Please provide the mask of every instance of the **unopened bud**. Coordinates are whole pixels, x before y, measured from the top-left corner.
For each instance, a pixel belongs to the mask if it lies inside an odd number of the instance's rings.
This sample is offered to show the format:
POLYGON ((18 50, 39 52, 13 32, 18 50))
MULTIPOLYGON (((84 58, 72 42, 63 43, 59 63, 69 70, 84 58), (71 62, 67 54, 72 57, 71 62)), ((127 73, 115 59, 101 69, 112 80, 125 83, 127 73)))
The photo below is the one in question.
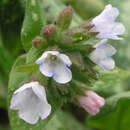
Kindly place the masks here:
POLYGON ((59 14, 59 15, 56 20, 56 25, 60 30, 61 31, 62 31, 68 28, 72 20, 73 10, 71 6, 70 6, 66 8, 59 14))
POLYGON ((38 36, 36 36, 32 41, 32 43, 35 48, 38 48, 42 45, 40 44, 44 44, 42 42, 42 38, 38 36))
POLYGON ((47 25, 47 26, 43 28, 42 32, 42 36, 47 39, 51 39, 54 38, 55 34, 56 36, 56 26, 53 24, 49 24, 51 25, 47 25))
POLYGON ((92 115, 97 115, 95 114, 99 113, 101 107, 103 107, 105 103, 105 99, 104 98, 99 96, 99 95, 94 92, 89 90, 85 90, 85 92, 86 96, 78 96, 77 98, 81 105, 88 113, 92 115))

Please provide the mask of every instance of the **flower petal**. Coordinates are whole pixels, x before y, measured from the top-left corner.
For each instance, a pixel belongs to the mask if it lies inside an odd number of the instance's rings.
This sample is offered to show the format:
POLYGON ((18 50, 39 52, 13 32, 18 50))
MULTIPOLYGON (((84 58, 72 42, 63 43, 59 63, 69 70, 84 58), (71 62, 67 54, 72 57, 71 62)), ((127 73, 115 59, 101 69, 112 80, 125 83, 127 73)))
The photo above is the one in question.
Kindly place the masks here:
POLYGON ((111 6, 113 5, 109 4, 105 7, 105 8, 103 12, 102 13, 102 14, 104 17, 105 18, 108 20, 111 20, 109 19, 114 20, 115 20, 119 14, 119 10, 116 8, 111 6))
POLYGON ((36 61, 36 64, 40 64, 40 69, 39 67, 41 74, 42 72, 45 76, 50 77, 52 77, 53 73, 52 71, 52 67, 50 63, 47 61, 46 60, 46 59, 49 53, 50 54, 58 56, 59 54, 59 52, 57 51, 47 51, 45 52, 44 52, 40 58, 36 61))
POLYGON ((44 102, 41 102, 39 113, 39 117, 40 116, 42 120, 46 118, 50 115, 51 111, 51 105, 44 102))
POLYGON ((102 40, 93 47, 97 48, 89 55, 89 57, 94 63, 99 64, 101 60, 104 60, 110 57, 116 53, 116 49, 111 45, 110 44, 106 44, 107 40, 105 39, 103 40, 102 40))
POLYGON ((21 92, 28 88, 32 88, 32 86, 38 86, 40 84, 36 81, 34 82, 24 83, 26 84, 22 85, 22 87, 21 87, 14 92, 14 94, 20 93, 21 92))
POLYGON ((37 59, 35 63, 37 64, 41 64, 40 65, 44 62, 46 57, 47 57, 48 53, 49 52, 44 52, 46 53, 43 53, 41 57, 37 59))
POLYGON ((115 20, 119 14, 119 13, 118 9, 113 7, 110 4, 106 6, 103 12, 92 20, 91 23, 95 25, 92 29, 91 31, 94 32, 100 32, 95 36, 98 38, 109 39, 107 38, 117 40, 121 40, 123 39, 119 37, 116 35, 120 35, 124 33, 125 32, 125 28, 123 24, 116 22, 115 21, 115 20))
POLYGON ((50 64, 46 62, 45 62, 41 64, 39 69, 41 73, 48 77, 52 77, 53 75, 52 68, 50 64))
POLYGON ((116 49, 111 45, 110 44, 106 44, 107 40, 102 40, 102 41, 95 45, 94 48, 95 46, 97 50, 100 49, 102 49, 106 55, 106 57, 109 57, 115 54, 116 53, 116 49))
POLYGON ((100 106, 101 108, 105 103, 105 102, 104 98, 100 97, 99 95, 94 92, 89 90, 85 90, 85 92, 86 96, 78 96, 77 98, 82 107, 89 113, 92 115, 96 115, 100 110, 100 106))
POLYGON ((83 96, 79 96, 78 99, 81 105, 88 113, 92 115, 96 115, 99 111, 100 106, 99 108, 97 105, 97 103, 96 105, 94 101, 93 103, 93 100, 88 96, 89 97, 85 96, 87 97, 83 96))
POLYGON ((107 5, 103 11, 102 10, 101 14, 96 17, 92 20, 92 23, 96 25, 97 24, 101 23, 102 22, 106 22, 104 21, 110 22, 115 20, 119 14, 119 12, 117 8, 112 7, 112 5, 108 4, 110 5, 107 5))
POLYGON ((22 99, 23 101, 26 95, 26 93, 24 93, 24 90, 29 89, 33 88, 31 87, 33 86, 37 86, 40 84, 37 82, 30 82, 32 83, 27 83, 25 84, 14 92, 14 93, 11 100, 11 104, 10 108, 13 109, 17 110, 18 108, 19 110, 19 103, 22 102, 22 99), (24 97, 24 95, 25 95, 25 96, 24 97))
POLYGON ((100 38, 108 38, 116 40, 120 40, 123 38, 120 38, 116 35, 120 35, 124 33, 125 32, 125 28, 123 24, 116 22, 103 22, 94 27, 92 31, 97 32, 101 32, 95 37, 100 38))
POLYGON ((14 108, 19 109, 19 114, 20 118, 31 124, 35 124, 38 121, 39 117, 39 109, 37 109, 41 106, 38 105, 39 104, 41 100, 38 100, 40 99, 36 96, 31 88, 28 88, 23 91, 19 93, 15 96, 13 98, 11 104, 13 107, 10 108, 14 108), (37 105, 36 104, 37 102, 37 105))
POLYGON ((120 35, 124 33, 125 31, 125 27, 122 23, 116 22, 114 28, 113 29, 113 33, 117 34, 115 35, 120 35))
POLYGON ((98 43, 95 45, 94 46, 95 48, 99 48, 103 45, 107 43, 108 40, 106 39, 101 40, 99 43, 98 43))
POLYGON ((111 58, 107 58, 105 59, 98 62, 100 63, 96 63, 104 70, 109 70, 114 68, 115 67, 115 63, 113 59, 111 58))
POLYGON ((72 63, 68 56, 64 54, 59 54, 58 58, 59 56, 61 60, 69 67, 73 64, 72 63))
POLYGON ((46 53, 54 55, 58 56, 57 55, 60 53, 58 51, 47 51, 46 53))
POLYGON ((67 83, 67 82, 71 81, 72 77, 72 73, 71 73, 70 69, 67 68, 66 65, 62 64, 64 63, 60 63, 56 65, 53 69, 54 69, 54 73, 53 77, 56 82, 63 84, 67 83))
POLYGON ((36 86, 32 86, 32 89, 35 95, 37 95, 37 97, 38 97, 43 101, 47 102, 46 97, 46 95, 45 88, 42 86, 37 82, 39 84, 36 86))
POLYGON ((116 50, 112 45, 108 44, 104 44, 102 47, 102 48, 104 51, 107 57, 109 57, 115 54, 116 52, 116 50))
POLYGON ((40 116, 43 120, 44 119, 50 114, 51 110, 51 106, 47 103, 45 91, 44 87, 42 86, 37 82, 32 82, 30 83, 24 84, 22 87, 15 91, 13 96, 11 100, 11 104, 10 108, 15 110, 19 110, 19 117, 27 122, 31 124, 35 124, 39 119, 40 116))
POLYGON ((39 112, 41 119, 45 119, 50 113, 51 112, 51 108, 50 104, 47 103, 46 95, 44 87, 39 84, 38 86, 34 86, 32 87, 33 91, 41 100, 41 102, 39 106, 40 106, 39 109, 40 109, 39 112))
POLYGON ((85 94, 91 98, 94 103, 95 101, 95 104, 99 107, 100 107, 104 106, 105 102, 104 98, 103 98, 94 92, 89 90, 88 90, 84 92, 86 93, 85 94))
MULTIPOLYGON (((98 106, 91 106, 84 104, 83 103, 83 108, 90 114, 94 116, 95 115, 98 113, 99 113, 100 110, 98 106)), ((86 103, 88 103, 87 101, 86 103)), ((90 99, 90 101, 91 101, 91 100, 90 99)))
POLYGON ((97 64, 101 61, 99 60, 102 60, 106 58, 106 54, 104 50, 102 49, 98 49, 94 50, 94 51, 90 53, 89 58, 96 64, 97 64))
MULTIPOLYGON (((65 83, 69 82, 72 78, 72 74, 70 70, 67 67, 71 66, 72 62, 71 64, 71 61, 67 55, 63 54, 61 54, 57 51, 48 51, 43 54, 46 54, 48 55, 49 54, 55 55, 57 58, 53 60, 52 58, 51 60, 51 55, 47 58, 49 59, 46 58, 47 56, 45 58, 45 59, 40 60, 42 59, 36 61, 36 64, 40 64, 40 68, 39 68, 42 74, 43 74, 48 77, 52 77, 53 75, 54 80, 55 80, 59 83, 65 83)), ((42 55, 41 57, 43 57, 42 55)))
POLYGON ((36 61, 36 64, 42 64, 42 61, 43 63, 48 54, 56 55, 56 56, 60 53, 57 51, 48 51, 44 52, 40 58, 36 61))

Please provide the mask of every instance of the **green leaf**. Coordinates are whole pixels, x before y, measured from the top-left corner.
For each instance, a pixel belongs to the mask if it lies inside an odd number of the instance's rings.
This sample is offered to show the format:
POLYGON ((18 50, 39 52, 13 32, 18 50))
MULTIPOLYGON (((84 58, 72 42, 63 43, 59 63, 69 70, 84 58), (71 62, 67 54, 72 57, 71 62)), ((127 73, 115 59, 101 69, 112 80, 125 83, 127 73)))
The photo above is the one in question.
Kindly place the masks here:
POLYGON ((28 65, 23 65, 16 67, 15 71, 18 72, 32 72, 38 70, 39 65, 35 64, 30 64, 28 65))
POLYGON ((74 118, 73 116, 66 112, 61 111, 57 111, 57 112, 54 117, 53 117, 45 128, 45 130, 86 130, 86 128, 79 122, 75 119, 74 118))
POLYGON ((129 114, 130 112, 130 90, 129 92, 125 92, 120 94, 118 94, 107 99, 106 102, 107 102, 105 108, 107 109, 102 109, 101 112, 109 111, 113 111, 113 110, 116 106, 116 110, 113 112, 103 116, 102 118, 96 118, 100 116, 98 114, 96 117, 92 117, 87 121, 87 125, 88 125, 95 128, 102 130, 129 130, 130 126, 129 122, 130 118, 129 114))
POLYGON ((8 74, 9 74, 12 65, 16 56, 16 55, 18 55, 18 54, 14 54, 14 53, 19 53, 17 52, 17 49, 20 48, 16 45, 18 42, 17 42, 17 38, 13 38, 16 37, 16 35, 12 35, 10 36, 10 34, 8 34, 9 37, 8 37, 9 39, 7 40, 7 37, 6 40, 4 38, 3 36, 0 29, 0 56, 1 58, 0 58, 0 79, 1 81, 7 89, 7 84, 8 84, 8 74), (16 42, 15 46, 17 46, 17 49, 14 49, 15 47, 13 47, 12 43, 14 43, 14 41, 16 42), (9 48, 13 48, 14 50, 11 49, 10 51, 9 49, 5 46, 7 44, 7 45, 9 48), (10 39, 11 36, 13 37, 12 39, 10 39), (10 47, 9 47, 9 44, 11 44, 10 47), (15 52, 14 51, 15 50, 15 52), (8 44, 7 44, 8 43, 8 44), (12 46, 11 45, 12 45, 12 46))
POLYGON ((24 56, 20 56, 16 61, 12 68, 11 73, 10 71, 9 84, 8 90, 9 89, 13 90, 17 88, 17 90, 19 86, 23 84, 27 79, 28 81, 28 77, 32 74, 28 72, 20 73, 22 72, 17 72, 15 71, 17 67, 25 64, 26 62, 26 55, 22 55, 24 56))
POLYGON ((44 47, 43 49, 39 49, 34 47, 32 47, 29 51, 27 55, 26 62, 28 64, 34 64, 39 57, 41 56, 44 51, 44 47))
POLYGON ((124 86, 122 86, 122 81, 123 81, 129 77, 130 77, 130 72, 122 70, 118 68, 113 69, 115 70, 105 71, 101 70, 101 73, 98 81, 95 83, 93 88, 92 89, 96 91, 99 95, 107 97, 105 98, 106 102, 105 105, 101 109, 99 113, 95 116, 90 116, 87 121, 87 125, 97 128, 101 130, 116 130, 116 129, 120 130, 124 129, 126 130, 130 130, 128 129, 130 126, 128 122, 127 123, 127 118, 129 121, 129 117, 127 115, 130 111, 129 112, 130 102, 130 91, 126 92, 125 93, 124 86), (125 110, 126 115, 122 115, 125 110), (122 120, 126 120, 125 122, 122 120), (125 117, 126 116, 126 119, 125 117))
POLYGON ((124 86, 119 86, 119 84, 121 85, 121 82, 128 78, 129 76, 130 78, 130 73, 129 71, 125 71, 116 67, 115 69, 111 70, 109 70, 105 71, 98 68, 99 73, 100 72, 99 76, 99 80, 96 81, 93 85, 92 89, 98 93, 102 96, 106 97, 111 96, 117 93, 124 91, 123 88, 123 87, 124 86))
POLYGON ((31 48, 32 44, 32 41, 35 36, 40 35, 40 32, 43 26, 44 24, 45 26, 45 19, 43 17, 43 13, 42 13, 39 0, 26 0, 26 4, 25 15, 24 21, 21 33, 22 40, 24 47, 27 51, 31 48))

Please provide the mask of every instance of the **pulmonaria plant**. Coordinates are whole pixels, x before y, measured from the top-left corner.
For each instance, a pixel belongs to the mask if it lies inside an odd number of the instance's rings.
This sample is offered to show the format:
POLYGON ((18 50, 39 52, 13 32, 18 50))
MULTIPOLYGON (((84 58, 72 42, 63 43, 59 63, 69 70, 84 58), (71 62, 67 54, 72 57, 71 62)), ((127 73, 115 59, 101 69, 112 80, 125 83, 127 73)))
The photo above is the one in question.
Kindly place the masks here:
POLYGON ((105 102, 104 98, 99 96, 95 92, 91 91, 91 87, 94 81, 98 79, 98 74, 95 68, 96 64, 100 66, 103 70, 113 69, 115 66, 115 62, 111 57, 116 53, 116 49, 111 45, 107 43, 108 39, 121 40, 117 35, 123 34, 125 30, 123 24, 114 21, 119 14, 119 10, 109 5, 107 5, 102 13, 98 16, 94 18, 90 21, 89 19, 84 26, 80 26, 73 28, 69 28, 72 18, 73 10, 70 6, 61 12, 56 19, 56 21, 52 24, 45 26, 39 35, 40 36, 36 36, 32 42, 32 49, 28 53, 26 59, 28 64, 30 64, 29 59, 33 59, 33 67, 30 69, 34 68, 36 69, 33 74, 39 76, 39 82, 34 82, 26 83, 17 90, 14 93, 12 97, 11 102, 10 108, 19 111, 19 117, 27 122, 27 123, 34 124, 38 122, 39 118, 44 119, 48 117, 51 112, 51 108, 53 108, 55 103, 59 98, 62 104, 68 101, 72 101, 77 104, 78 100, 81 105, 86 111, 92 115, 96 115, 100 110, 100 108, 104 106, 105 102), (98 43, 96 45, 88 44, 89 39, 93 40, 97 40, 97 38, 103 39, 98 43), (50 104, 47 101, 46 96, 46 92, 49 98, 50 104), (55 80, 51 80, 52 77, 55 80), (43 83, 45 85, 39 85, 43 83), (85 93, 86 96, 82 95, 85 93), (68 31, 69 35, 66 33, 68 31), (87 89, 84 91, 85 87, 87 89))

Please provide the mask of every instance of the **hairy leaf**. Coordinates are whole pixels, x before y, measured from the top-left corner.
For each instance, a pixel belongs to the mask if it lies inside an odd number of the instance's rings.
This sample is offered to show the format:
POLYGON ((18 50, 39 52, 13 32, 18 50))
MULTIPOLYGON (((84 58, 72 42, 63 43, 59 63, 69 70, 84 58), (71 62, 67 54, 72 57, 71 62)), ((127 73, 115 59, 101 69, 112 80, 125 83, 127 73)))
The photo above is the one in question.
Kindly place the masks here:
POLYGON ((43 17, 43 11, 42 13, 40 5, 39 0, 26 0, 26 3, 25 16, 22 29, 21 34, 22 40, 25 50, 27 50, 27 51, 31 48, 32 44, 32 41, 35 36, 40 35, 40 32, 42 28, 45 24, 45 19, 43 17))

